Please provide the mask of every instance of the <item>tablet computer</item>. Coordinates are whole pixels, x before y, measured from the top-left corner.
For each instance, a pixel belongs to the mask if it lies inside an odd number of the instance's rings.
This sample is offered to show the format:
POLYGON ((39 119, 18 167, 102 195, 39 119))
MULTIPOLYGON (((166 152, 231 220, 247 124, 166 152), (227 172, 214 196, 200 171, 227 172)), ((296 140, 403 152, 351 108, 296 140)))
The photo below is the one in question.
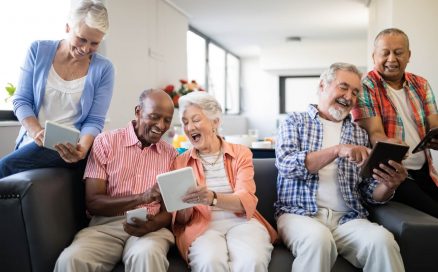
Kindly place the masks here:
POLYGON ((438 126, 437 128, 433 128, 429 130, 425 136, 420 142, 413 150, 412 153, 416 153, 422 151, 427 148, 428 143, 433 139, 438 139, 438 126))
POLYGON ((404 144, 400 144, 385 142, 377 142, 374 146, 369 156, 361 168, 360 175, 365 178, 369 178, 372 177, 373 169, 378 168, 380 163, 383 163, 387 165, 389 160, 392 160, 400 163, 409 149, 409 146, 404 144))
POLYGON ((79 139, 80 131, 74 128, 69 127, 52 121, 46 121, 45 126, 44 139, 43 146, 56 151, 54 147, 56 144, 69 142, 74 146, 78 145, 77 144, 79 139))
POLYGON ((188 189, 197 185, 195 176, 191 167, 186 167, 180 169, 157 175, 157 180, 165 206, 168 212, 171 212, 195 206, 196 204, 190 203, 186 203, 181 200, 182 196, 186 194, 188 189))

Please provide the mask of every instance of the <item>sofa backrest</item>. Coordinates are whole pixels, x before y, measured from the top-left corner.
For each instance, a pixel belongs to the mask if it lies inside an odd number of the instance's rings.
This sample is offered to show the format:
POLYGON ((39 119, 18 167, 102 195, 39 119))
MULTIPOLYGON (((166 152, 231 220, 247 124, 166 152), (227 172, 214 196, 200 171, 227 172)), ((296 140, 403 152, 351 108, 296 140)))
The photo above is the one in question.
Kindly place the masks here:
POLYGON ((258 198, 258 202, 257 209, 263 216, 272 226, 276 227, 276 223, 274 217, 274 203, 277 199, 276 183, 277 179, 277 175, 278 171, 275 165, 275 158, 265 158, 261 159, 257 158, 258 159, 253 159, 255 174, 254 178, 256 185, 256 194, 258 198))

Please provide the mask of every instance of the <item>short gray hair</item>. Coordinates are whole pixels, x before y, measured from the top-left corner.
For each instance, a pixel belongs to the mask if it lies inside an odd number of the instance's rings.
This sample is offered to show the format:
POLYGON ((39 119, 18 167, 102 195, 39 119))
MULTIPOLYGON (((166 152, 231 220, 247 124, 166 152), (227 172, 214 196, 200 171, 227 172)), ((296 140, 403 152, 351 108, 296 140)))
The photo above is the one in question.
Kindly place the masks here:
POLYGON ((406 41, 408 50, 409 48, 409 39, 406 33, 401 30, 397 28, 387 28, 378 33, 374 41, 374 48, 377 44, 377 41, 382 37, 384 36, 393 34, 394 35, 400 35, 404 37, 406 41))
POLYGON ((340 70, 345 71, 347 71, 355 73, 360 79, 362 76, 362 74, 355 65, 347 63, 337 62, 338 63, 333 63, 330 67, 321 74, 320 79, 323 83, 325 87, 326 86, 332 83, 335 78, 336 80, 336 72, 340 70))
POLYGON ((88 27, 97 29, 98 30, 105 34, 109 28, 109 24, 108 13, 106 8, 102 2, 97 0, 80 0, 78 4, 71 10, 69 19, 69 23, 71 28, 76 29, 81 22, 84 22, 88 27))
POLYGON ((208 119, 213 120, 218 119, 220 126, 222 119, 222 108, 218 101, 211 95, 204 91, 194 91, 190 93, 179 98, 179 113, 181 120, 184 112, 187 107, 193 105, 198 107, 207 115, 208 119))

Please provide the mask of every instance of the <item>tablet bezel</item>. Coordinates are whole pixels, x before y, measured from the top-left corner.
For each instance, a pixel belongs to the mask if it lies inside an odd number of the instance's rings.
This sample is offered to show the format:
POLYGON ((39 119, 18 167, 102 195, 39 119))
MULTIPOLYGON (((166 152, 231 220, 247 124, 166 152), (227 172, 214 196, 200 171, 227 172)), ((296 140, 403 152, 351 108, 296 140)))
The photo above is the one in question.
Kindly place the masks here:
POLYGON ((369 156, 365 162, 361 167, 360 176, 366 178, 371 178, 373 173, 373 169, 380 168, 377 166, 381 163, 387 164, 390 159, 399 163, 401 162, 408 151, 410 146, 404 144, 400 144, 381 141, 378 141, 374 146, 369 156))
POLYGON ((64 125, 52 121, 46 120, 45 125, 44 137, 43 146, 56 151, 54 145, 61 143, 70 143, 74 146, 76 146, 79 140, 80 135, 80 131, 74 128, 68 127, 64 125))
POLYGON ((181 200, 182 196, 184 196, 189 188, 197 185, 195 176, 192 167, 185 167, 180 169, 172 171, 157 175, 157 182, 160 189, 163 200, 167 211, 171 212, 195 206, 198 204, 190 203, 186 203, 181 200))

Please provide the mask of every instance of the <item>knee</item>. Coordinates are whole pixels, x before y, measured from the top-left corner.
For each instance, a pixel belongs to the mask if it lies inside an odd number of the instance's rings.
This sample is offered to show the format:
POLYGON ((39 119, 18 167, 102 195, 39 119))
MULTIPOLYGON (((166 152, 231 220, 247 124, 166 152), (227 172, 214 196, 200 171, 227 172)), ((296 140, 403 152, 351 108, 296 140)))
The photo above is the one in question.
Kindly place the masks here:
POLYGON ((231 260, 232 271, 267 271, 270 258, 270 254, 268 255, 262 253, 262 251, 250 250, 245 250, 244 252, 240 252, 233 261, 231 260))
POLYGON ((78 267, 78 263, 79 264, 86 260, 84 260, 83 256, 81 256, 80 252, 69 247, 65 249, 64 249, 58 258, 55 267, 55 271, 72 271, 72 269, 74 269, 78 267))
POLYGON ((378 227, 371 230, 367 238, 368 247, 372 249, 382 250, 383 249, 399 249, 398 245, 394 238, 393 234, 388 231, 388 230, 381 226, 378 227))
POLYGON ((329 252, 336 249, 335 242, 331 232, 326 228, 320 228, 312 232, 309 232, 301 237, 298 243, 303 250, 310 250, 311 253, 315 250, 329 252))
POLYGON ((203 254, 192 258, 189 263, 192 268, 193 271, 228 271, 228 262, 227 258, 224 258, 225 255, 221 253, 218 252, 214 252, 210 250, 206 250, 203 254))
POLYGON ((167 257, 165 253, 161 250, 159 246, 155 246, 155 247, 143 244, 143 247, 139 247, 135 248, 125 255, 125 259, 124 262, 128 262, 133 264, 138 263, 153 263, 162 262, 167 260, 167 257))

